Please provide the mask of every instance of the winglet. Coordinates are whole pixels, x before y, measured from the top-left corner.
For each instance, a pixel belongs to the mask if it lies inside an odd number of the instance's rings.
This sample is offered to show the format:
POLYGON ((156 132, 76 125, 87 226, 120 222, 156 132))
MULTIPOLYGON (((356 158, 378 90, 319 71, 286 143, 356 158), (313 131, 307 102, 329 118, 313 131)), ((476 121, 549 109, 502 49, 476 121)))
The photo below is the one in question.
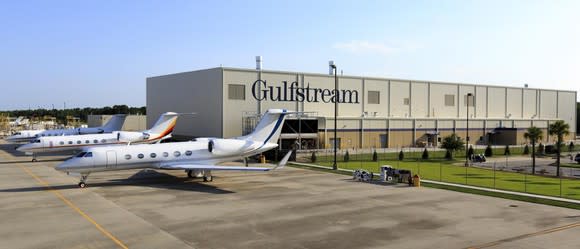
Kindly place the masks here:
POLYGON ((274 170, 279 169, 284 167, 287 163, 292 153, 292 150, 290 150, 283 158, 278 164, 278 165, 271 169, 274 170))

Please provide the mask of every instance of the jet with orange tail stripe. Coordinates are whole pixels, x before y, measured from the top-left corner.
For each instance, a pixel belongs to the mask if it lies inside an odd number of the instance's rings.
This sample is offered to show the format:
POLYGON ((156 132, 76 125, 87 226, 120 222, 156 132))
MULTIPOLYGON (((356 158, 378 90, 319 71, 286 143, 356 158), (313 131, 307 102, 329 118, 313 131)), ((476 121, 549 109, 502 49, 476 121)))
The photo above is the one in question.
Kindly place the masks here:
POLYGON ((32 162, 37 161, 37 153, 68 151, 81 150, 85 147, 119 145, 149 143, 154 143, 171 137, 173 131, 178 117, 183 114, 171 112, 167 112, 162 114, 152 128, 141 132, 121 131, 115 131, 109 134, 96 134, 46 137, 41 137, 33 140, 29 143, 18 147, 17 150, 33 155, 32 162))

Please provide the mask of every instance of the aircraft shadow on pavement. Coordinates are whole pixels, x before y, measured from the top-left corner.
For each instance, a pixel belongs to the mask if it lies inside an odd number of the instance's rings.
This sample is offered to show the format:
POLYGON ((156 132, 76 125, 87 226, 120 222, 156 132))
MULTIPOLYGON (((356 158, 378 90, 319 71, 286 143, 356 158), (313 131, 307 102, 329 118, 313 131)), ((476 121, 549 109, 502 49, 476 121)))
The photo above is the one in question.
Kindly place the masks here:
POLYGON ((24 153, 22 152, 17 151, 16 148, 17 146, 18 148, 19 144, 0 144, 0 150, 2 150, 11 155, 16 157, 20 156, 24 156, 24 153))
MULTIPOLYGON (((191 179, 186 177, 179 177, 172 175, 151 170, 142 170, 128 178, 120 179, 115 179, 102 182, 90 182, 90 175, 87 184, 87 188, 96 187, 134 186, 141 186, 165 189, 169 189, 207 193, 216 194, 229 194, 234 192, 217 188, 217 187, 203 183, 201 179, 191 179)), ((51 190, 49 189, 58 190, 78 189, 79 187, 75 184, 68 184, 66 185, 51 185, 49 188, 42 186, 20 188, 6 189, 0 189, 0 192, 33 192, 51 190)))
MULTIPOLYGON (((69 158, 70 157, 71 157, 76 153, 64 152, 58 152, 54 153, 54 152, 47 153, 41 152, 38 157, 38 161, 62 161, 69 158), (52 157, 57 156, 62 156, 62 158, 54 159, 53 158, 47 159, 43 158, 43 155, 52 157)), ((20 146, 17 144, 0 144, 0 149, 14 157, 22 158, 23 157, 27 158, 27 162, 31 162, 32 157, 31 155, 27 155, 23 152, 18 151, 14 148, 20 146)))
POLYGON ((59 158, 55 159, 39 159, 39 161, 37 162, 31 162, 31 160, 27 160, 11 161, 4 161, 0 162, 0 165, 7 164, 15 164, 26 163, 30 163, 34 164, 32 166, 35 164, 42 164, 42 162, 50 162, 63 161, 67 159, 68 158, 59 158))

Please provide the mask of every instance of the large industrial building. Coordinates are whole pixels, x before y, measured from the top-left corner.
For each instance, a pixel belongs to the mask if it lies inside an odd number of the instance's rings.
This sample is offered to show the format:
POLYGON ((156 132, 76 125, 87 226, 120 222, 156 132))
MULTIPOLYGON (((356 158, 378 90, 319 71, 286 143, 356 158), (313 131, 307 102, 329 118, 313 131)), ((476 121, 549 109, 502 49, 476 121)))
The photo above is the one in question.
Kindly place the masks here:
MULTIPOLYGON (((142 131, 147 129, 146 121, 147 117, 146 115, 127 115, 125 121, 121 130, 126 131, 142 131)), ((114 115, 88 115, 87 119, 87 123, 88 127, 96 127, 105 125, 110 119, 114 115)), ((153 120, 153 124, 154 122, 157 120, 153 120)))
POLYGON ((251 131, 259 115, 270 108, 282 108, 304 112, 301 116, 291 116, 284 127, 280 145, 285 147, 298 142, 303 149, 331 148, 334 141, 342 148, 391 148, 415 146, 437 146, 443 137, 455 132, 461 139, 466 137, 467 126, 471 144, 492 144, 497 145, 526 143, 523 134, 528 127, 535 126, 544 129, 544 143, 554 140, 546 134, 548 125, 555 120, 563 120, 570 125, 571 133, 566 139, 573 139, 576 134, 576 91, 509 87, 494 85, 455 83, 337 75, 339 94, 334 95, 335 75, 219 67, 203 70, 147 78, 147 98, 148 126, 152 125, 160 114, 167 111, 198 113, 195 117, 180 118, 174 132, 175 137, 235 137, 251 131), (334 139, 334 98, 338 99, 337 137, 334 139))

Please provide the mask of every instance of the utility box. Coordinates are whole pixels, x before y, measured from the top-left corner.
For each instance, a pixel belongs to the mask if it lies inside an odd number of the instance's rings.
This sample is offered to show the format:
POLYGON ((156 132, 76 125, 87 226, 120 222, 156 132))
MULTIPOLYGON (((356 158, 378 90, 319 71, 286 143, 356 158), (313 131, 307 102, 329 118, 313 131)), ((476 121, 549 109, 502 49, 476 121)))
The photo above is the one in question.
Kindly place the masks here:
POLYGON ((411 172, 410 170, 400 169, 396 169, 389 165, 383 165, 379 167, 380 173, 380 181, 382 182, 393 183, 398 183, 409 182, 411 178, 411 172))
POLYGON ((387 182, 392 183, 397 181, 397 179, 395 179, 395 171, 396 171, 392 166, 388 165, 381 165, 379 171, 380 169, 380 181, 383 182, 387 182))

